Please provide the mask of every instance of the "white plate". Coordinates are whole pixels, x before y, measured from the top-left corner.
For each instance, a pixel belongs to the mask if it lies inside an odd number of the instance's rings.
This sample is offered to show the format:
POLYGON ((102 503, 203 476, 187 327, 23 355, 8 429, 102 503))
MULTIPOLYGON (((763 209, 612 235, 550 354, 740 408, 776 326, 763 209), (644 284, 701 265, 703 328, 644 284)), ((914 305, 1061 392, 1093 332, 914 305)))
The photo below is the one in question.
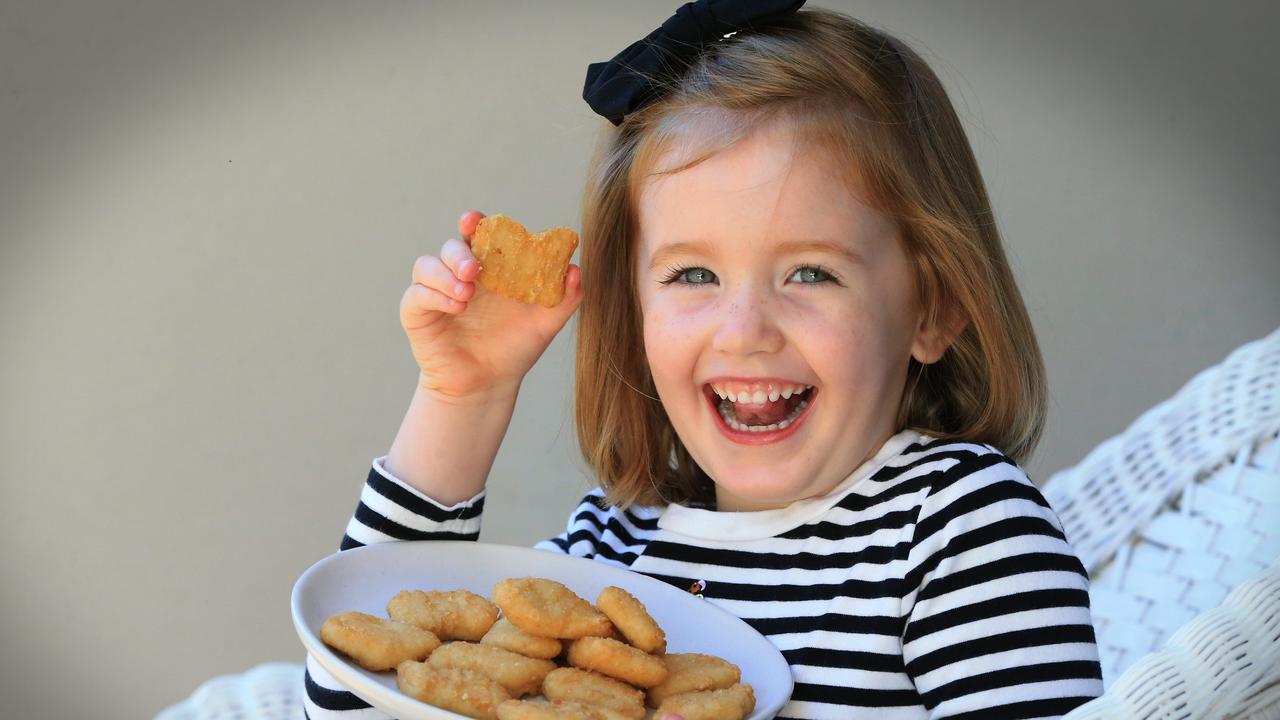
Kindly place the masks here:
POLYGON ((708 602, 658 580, 604 563, 530 548, 462 541, 420 541, 377 544, 336 553, 317 562, 298 579, 291 594, 294 626, 304 646, 317 662, 352 692, 379 709, 402 720, 453 720, 464 717, 418 701, 397 690, 394 671, 379 673, 364 670, 322 643, 319 637, 320 626, 329 616, 346 611, 360 611, 386 618, 386 603, 402 589, 441 590, 465 589, 491 598, 494 585, 504 578, 534 576, 558 580, 592 603, 604 587, 612 585, 624 588, 642 602, 666 633, 669 652, 699 652, 723 657, 742 668, 742 681, 753 686, 757 708, 748 720, 766 720, 774 717, 790 697, 793 685, 790 670, 783 656, 770 642, 743 621, 708 602))

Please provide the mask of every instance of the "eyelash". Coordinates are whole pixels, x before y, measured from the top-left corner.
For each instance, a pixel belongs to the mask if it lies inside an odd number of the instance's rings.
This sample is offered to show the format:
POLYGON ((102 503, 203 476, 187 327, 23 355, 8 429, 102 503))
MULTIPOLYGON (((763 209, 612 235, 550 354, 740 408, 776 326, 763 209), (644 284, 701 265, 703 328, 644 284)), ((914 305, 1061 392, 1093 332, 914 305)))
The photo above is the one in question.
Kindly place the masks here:
MULTIPOLYGON (((677 282, 681 275, 690 270, 697 269, 707 270, 700 266, 667 266, 667 277, 659 283, 665 285, 674 284, 694 287, 712 283, 695 283, 677 282)), ((826 282, 833 282, 837 285, 842 285, 835 272, 823 266, 814 264, 799 265, 789 272, 787 276, 790 277, 800 270, 811 269, 828 276, 828 279, 809 283, 800 283, 806 285, 817 285, 826 282)))

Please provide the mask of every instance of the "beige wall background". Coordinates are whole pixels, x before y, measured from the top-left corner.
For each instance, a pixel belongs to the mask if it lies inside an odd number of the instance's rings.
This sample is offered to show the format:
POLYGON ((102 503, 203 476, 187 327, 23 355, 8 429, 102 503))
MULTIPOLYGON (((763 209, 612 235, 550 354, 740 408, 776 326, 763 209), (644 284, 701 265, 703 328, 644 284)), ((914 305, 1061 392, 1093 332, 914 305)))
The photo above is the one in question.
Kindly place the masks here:
MULTIPOLYGON (((387 452, 417 376, 396 313, 416 256, 437 252, 463 210, 503 211, 535 227, 578 223, 584 167, 601 123, 580 98, 586 64, 606 59, 665 20, 676 2, 227 2, 6 0, 0 6, 0 470, 4 510, 0 691, 8 718, 148 718, 212 676, 304 656, 288 617, 290 587, 310 564, 336 549, 372 458, 387 452)), ((1280 18, 1272 3, 932 1, 820 2, 892 30, 931 59, 967 125, 1047 361, 1053 404, 1044 442, 1028 470, 1037 481, 1070 464, 1242 343, 1264 335, 1280 323, 1280 154, 1275 133, 1280 57, 1272 32, 1280 18)), ((588 478, 578 457, 570 410, 572 337, 565 331, 531 373, 492 475, 484 541, 525 545, 557 531, 588 478)))

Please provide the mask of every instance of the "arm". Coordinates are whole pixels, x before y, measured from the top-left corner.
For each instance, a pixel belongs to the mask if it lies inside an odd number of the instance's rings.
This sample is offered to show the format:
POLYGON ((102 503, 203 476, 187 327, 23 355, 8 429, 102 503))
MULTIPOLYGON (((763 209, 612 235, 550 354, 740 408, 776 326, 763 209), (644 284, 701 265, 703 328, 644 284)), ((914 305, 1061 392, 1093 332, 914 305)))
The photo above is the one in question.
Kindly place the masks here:
POLYGON ((463 512, 482 497, 487 476, 511 420, 518 391, 523 378, 583 301, 580 268, 570 263, 564 274, 564 296, 555 308, 521 302, 488 291, 479 280, 481 267, 469 244, 482 223, 484 213, 469 211, 457 220, 462 239, 451 238, 442 245, 439 256, 425 255, 415 260, 411 283, 400 300, 400 321, 421 372, 409 408, 381 468, 376 461, 365 492, 342 545, 422 537, 391 516, 409 515, 432 520, 442 512, 463 512), (372 518, 373 502, 382 504, 375 483, 391 490, 380 497, 398 506, 372 518), (362 528, 372 530, 368 539, 359 538, 362 528), (408 496, 400 503, 394 496, 408 496))
POLYGON ((484 490, 464 501, 446 506, 425 495, 385 470, 385 457, 375 458, 364 486, 355 513, 348 523, 339 550, 379 543, 410 540, 478 540, 484 503, 484 490))
POLYGON ((394 440, 384 466, 387 471, 422 493, 444 505, 452 505, 473 497, 482 491, 513 414, 518 388, 497 390, 483 398, 459 399, 431 391, 419 382, 401 426, 394 440))
POLYGON ((909 559, 903 647, 905 667, 932 718, 1029 718, 1058 717, 1102 693, 1101 669, 1089 609, 1087 573, 1066 540, 1057 516, 1020 468, 995 452, 961 461, 933 482, 920 511, 909 559))
MULTIPOLYGON (((395 540, 478 539, 485 482, 512 416, 521 380, 582 301, 579 268, 570 264, 566 280, 566 296, 559 306, 550 309, 511 301, 485 292, 478 282, 479 265, 468 244, 483 214, 473 211, 459 217, 458 228, 465 242, 451 239, 442 246, 440 257, 422 256, 414 263, 413 282, 401 297, 400 318, 422 372, 408 410, 387 457, 376 458, 339 549, 395 540)), ((308 656, 304 695, 308 717, 371 720, 385 718, 329 676, 308 656)))

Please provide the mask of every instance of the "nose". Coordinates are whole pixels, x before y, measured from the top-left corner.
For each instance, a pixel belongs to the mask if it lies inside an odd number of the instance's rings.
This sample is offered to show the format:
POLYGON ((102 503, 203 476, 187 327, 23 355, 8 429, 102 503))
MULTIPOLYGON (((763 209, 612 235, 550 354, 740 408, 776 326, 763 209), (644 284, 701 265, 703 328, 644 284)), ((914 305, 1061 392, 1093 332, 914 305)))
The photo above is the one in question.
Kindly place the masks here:
POLYGON ((755 353, 772 353, 780 351, 784 343, 784 336, 774 317, 773 304, 764 292, 745 287, 736 292, 722 297, 716 312, 718 325, 713 338, 713 349, 726 354, 743 356, 755 353))

